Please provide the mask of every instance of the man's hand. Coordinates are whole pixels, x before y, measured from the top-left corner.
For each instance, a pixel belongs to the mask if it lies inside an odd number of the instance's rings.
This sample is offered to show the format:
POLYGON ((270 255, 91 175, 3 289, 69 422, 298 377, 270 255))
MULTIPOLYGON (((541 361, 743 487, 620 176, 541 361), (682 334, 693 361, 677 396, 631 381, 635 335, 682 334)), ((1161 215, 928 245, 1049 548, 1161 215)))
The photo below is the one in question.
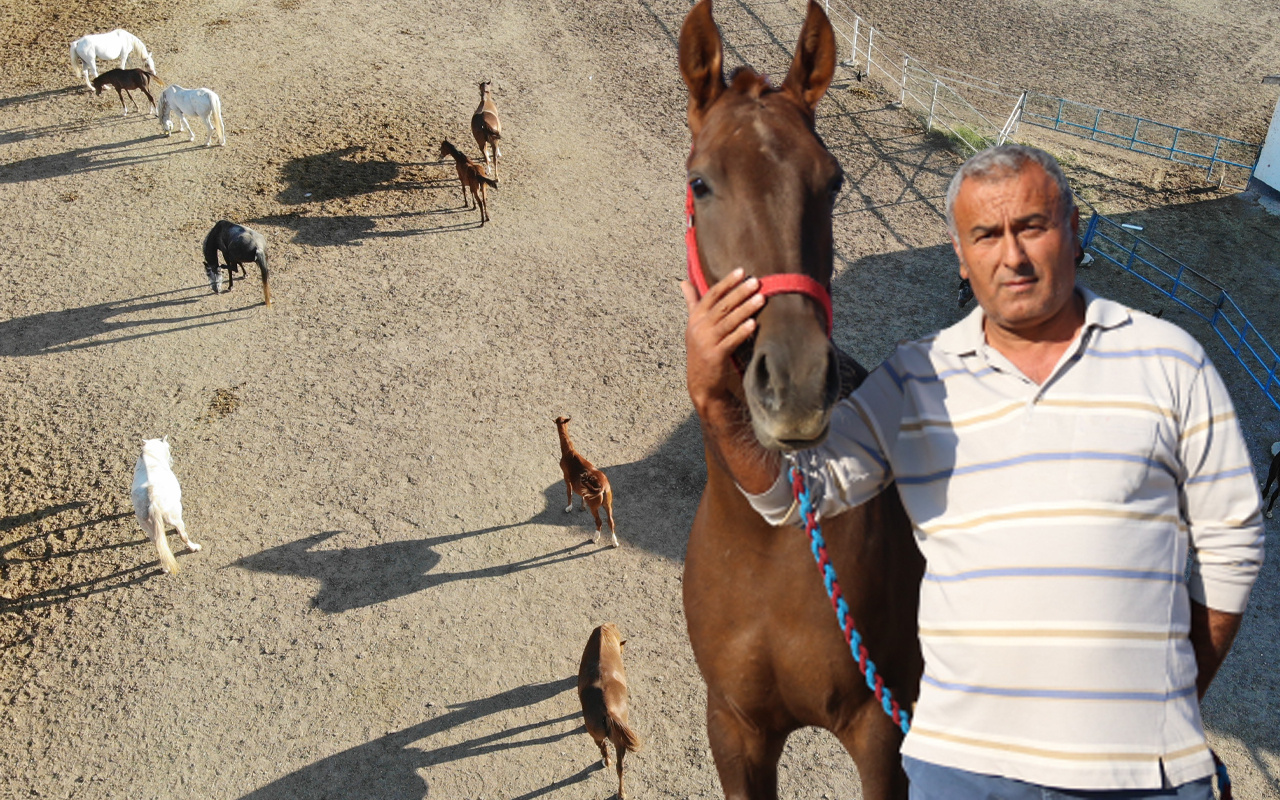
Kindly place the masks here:
POLYGON ((1212 609, 1191 600, 1190 638, 1198 668, 1196 685, 1198 698, 1202 700, 1219 667, 1225 658, 1239 629, 1243 615, 1230 613, 1212 609))
POLYGON ((780 468, 778 456, 760 446, 751 428, 749 416, 741 401, 741 378, 733 362, 733 353, 756 332, 755 317, 766 300, 759 293, 759 281, 753 277, 744 279, 744 270, 736 269, 699 297, 689 281, 681 281, 681 287, 690 315, 686 330, 687 384, 690 397, 701 421, 707 446, 739 485, 748 492, 761 493, 772 486, 780 468))
POLYGON ((692 402, 701 417, 712 405, 740 396, 741 378, 733 364, 732 355, 756 330, 755 316, 763 306, 765 299, 758 294, 759 282, 755 277, 745 278, 743 269, 737 269, 710 288, 700 300, 690 281, 681 281, 681 287, 690 316, 686 330, 687 386, 692 402))

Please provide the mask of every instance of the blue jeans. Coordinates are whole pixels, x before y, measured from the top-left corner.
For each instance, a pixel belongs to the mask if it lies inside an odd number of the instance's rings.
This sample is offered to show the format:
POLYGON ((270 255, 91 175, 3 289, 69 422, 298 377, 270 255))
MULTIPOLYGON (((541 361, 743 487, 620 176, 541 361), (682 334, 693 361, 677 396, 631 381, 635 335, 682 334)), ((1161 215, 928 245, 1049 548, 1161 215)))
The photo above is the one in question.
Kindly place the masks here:
POLYGON ((1210 776, 1168 789, 1076 790, 1045 787, 1005 777, 981 774, 933 764, 903 756, 903 765, 910 781, 909 800, 1156 800, 1214 800, 1210 776))

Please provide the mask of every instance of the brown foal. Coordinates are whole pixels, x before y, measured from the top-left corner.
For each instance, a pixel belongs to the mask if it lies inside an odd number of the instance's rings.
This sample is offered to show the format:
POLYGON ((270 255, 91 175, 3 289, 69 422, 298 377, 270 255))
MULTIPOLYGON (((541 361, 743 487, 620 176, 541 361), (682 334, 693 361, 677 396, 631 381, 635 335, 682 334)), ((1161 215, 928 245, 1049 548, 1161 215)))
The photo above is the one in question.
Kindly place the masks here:
POLYGON ((641 741, 628 724, 628 691, 622 653, 625 644, 616 625, 607 623, 594 629, 584 650, 578 675, 578 694, 587 731, 598 747, 605 767, 610 763, 606 740, 611 741, 616 752, 619 800, 625 800, 623 784, 623 760, 628 751, 638 751, 641 747, 641 741))
POLYGON ((148 90, 149 82, 153 79, 162 86, 166 85, 152 72, 141 68, 122 69, 116 68, 102 73, 91 81, 96 95, 100 95, 105 87, 109 85, 116 89, 124 111, 123 115, 127 115, 128 111, 123 98, 124 94, 128 93, 131 101, 135 106, 135 111, 139 110, 131 93, 132 89, 138 89, 146 95, 150 103, 150 109, 151 113, 156 113, 156 102, 148 90))
POLYGON ((456 170, 461 183, 464 202, 464 208, 468 207, 467 191, 469 189, 481 214, 480 226, 490 219, 487 210, 485 186, 498 187, 498 181, 487 177, 482 166, 473 161, 447 140, 443 140, 437 158, 442 159, 449 155, 454 159, 456 170))
POLYGON ((612 511, 612 492, 610 484, 604 473, 593 466, 591 462, 577 452, 569 436, 567 428, 570 418, 561 416, 555 419, 561 451, 560 463, 566 487, 567 500, 566 513, 573 511, 573 497, 575 493, 582 497, 583 505, 589 509, 595 521, 596 531, 593 541, 598 542, 601 534, 602 521, 599 511, 602 505, 606 512, 611 535, 611 546, 619 547, 612 511))
POLYGON ((487 166, 490 158, 489 151, 491 146, 493 153, 494 177, 497 178, 497 160, 500 155, 499 142, 501 135, 501 126, 496 106, 491 96, 491 82, 483 81, 479 83, 480 101, 471 119, 471 130, 487 166))

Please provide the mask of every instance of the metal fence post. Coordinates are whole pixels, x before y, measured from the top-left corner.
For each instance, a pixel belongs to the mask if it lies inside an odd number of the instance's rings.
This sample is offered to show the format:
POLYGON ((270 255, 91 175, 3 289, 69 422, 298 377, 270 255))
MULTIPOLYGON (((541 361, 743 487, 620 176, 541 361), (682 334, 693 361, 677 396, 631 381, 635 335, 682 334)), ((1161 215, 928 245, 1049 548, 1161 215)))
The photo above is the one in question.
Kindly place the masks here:
POLYGON ((860 17, 855 14, 852 45, 853 51, 851 60, 856 70, 857 62, 857 44, 859 32, 860 17))
POLYGON ((904 54, 903 62, 901 87, 899 105, 904 105, 906 92, 907 78, 910 57, 904 54))
POLYGON ((926 129, 927 131, 931 131, 933 126, 933 121, 939 85, 939 80, 935 78, 933 86, 931 101, 926 129))
POLYGON ((1218 137, 1215 142, 1215 148, 1210 160, 1209 167, 1206 176, 1206 180, 1207 182, 1211 180, 1213 167, 1217 160, 1218 153, 1222 142, 1222 138, 1218 137))
POLYGON ((875 30, 873 26, 869 26, 868 34, 867 53, 867 77, 870 78, 871 76, 873 60, 873 39, 875 30))

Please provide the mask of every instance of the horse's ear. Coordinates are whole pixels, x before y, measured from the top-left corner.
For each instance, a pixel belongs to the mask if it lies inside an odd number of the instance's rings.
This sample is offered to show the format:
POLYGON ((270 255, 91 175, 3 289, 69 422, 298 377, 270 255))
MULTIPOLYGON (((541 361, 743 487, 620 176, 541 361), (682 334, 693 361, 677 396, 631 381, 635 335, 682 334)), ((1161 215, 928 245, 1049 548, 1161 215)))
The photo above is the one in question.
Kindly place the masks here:
POLYGON ((168 444, 168 438, 167 434, 162 437, 162 441, 166 444, 168 444))
POLYGON ((682 26, 679 39, 679 65, 682 77, 690 92, 688 115, 689 128, 695 136, 700 129, 707 110, 726 88, 722 68, 722 42, 712 16, 711 0, 701 0, 687 16, 682 26))
POLYGON ((827 90, 834 74, 836 63, 836 45, 833 30, 826 15, 817 3, 810 0, 792 64, 782 87, 793 94, 806 106, 811 114, 827 90))

